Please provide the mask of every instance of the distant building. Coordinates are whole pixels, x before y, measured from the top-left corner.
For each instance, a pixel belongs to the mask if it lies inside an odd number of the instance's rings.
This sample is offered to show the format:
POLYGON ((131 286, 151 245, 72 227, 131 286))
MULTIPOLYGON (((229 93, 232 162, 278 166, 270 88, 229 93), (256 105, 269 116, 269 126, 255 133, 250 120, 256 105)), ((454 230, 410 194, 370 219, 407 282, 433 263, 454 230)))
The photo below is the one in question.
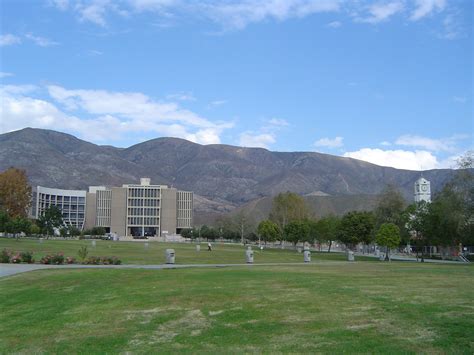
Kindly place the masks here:
POLYGON ((426 202, 431 202, 431 195, 430 182, 421 176, 415 183, 414 186, 414 201, 417 202, 425 201, 426 202))
POLYGON ((31 216, 36 219, 43 214, 44 211, 51 206, 57 206, 61 210, 64 223, 69 226, 73 226, 81 230, 84 228, 85 220, 86 191, 76 190, 67 190, 37 186, 36 189, 33 189, 32 200, 31 216))
POLYGON ((141 178, 139 184, 125 184, 121 187, 90 186, 88 192, 80 190, 67 190, 51 189, 38 186, 33 198, 36 207, 32 208, 33 217, 38 218, 45 209, 51 205, 56 205, 62 210, 65 224, 75 226, 80 229, 89 229, 96 226, 105 228, 107 232, 115 233, 120 236, 162 236, 178 234, 185 228, 193 228, 193 192, 179 190, 163 185, 150 185, 150 178, 141 178))

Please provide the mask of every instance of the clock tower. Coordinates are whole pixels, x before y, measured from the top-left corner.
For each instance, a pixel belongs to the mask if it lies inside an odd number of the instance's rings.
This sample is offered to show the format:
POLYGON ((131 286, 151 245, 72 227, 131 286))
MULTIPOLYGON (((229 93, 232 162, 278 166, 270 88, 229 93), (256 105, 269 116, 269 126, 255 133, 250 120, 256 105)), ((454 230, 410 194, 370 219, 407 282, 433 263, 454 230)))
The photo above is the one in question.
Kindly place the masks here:
POLYGON ((431 202, 431 197, 430 182, 421 176, 415 183, 414 186, 414 201, 417 202, 423 201, 427 202, 431 202))

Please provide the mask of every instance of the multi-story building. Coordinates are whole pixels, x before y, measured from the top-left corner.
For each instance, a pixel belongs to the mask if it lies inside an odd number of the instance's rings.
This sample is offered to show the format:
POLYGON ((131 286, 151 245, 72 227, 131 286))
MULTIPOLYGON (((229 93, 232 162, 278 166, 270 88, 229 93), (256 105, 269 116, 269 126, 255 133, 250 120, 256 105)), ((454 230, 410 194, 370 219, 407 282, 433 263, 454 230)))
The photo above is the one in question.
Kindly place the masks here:
POLYGON ((43 214, 45 210, 51 206, 57 206, 61 210, 64 223, 69 226, 73 226, 81 230, 84 228, 85 220, 86 191, 76 190, 65 190, 38 186, 33 191, 31 214, 33 218, 37 218, 43 214))
MULTIPOLYGON (((139 184, 126 184, 120 187, 90 186, 89 191, 61 190, 38 187, 38 191, 51 190, 68 192, 70 197, 68 201, 80 203, 73 196, 81 197, 82 206, 70 207, 64 205, 64 199, 49 198, 49 205, 36 203, 36 218, 51 204, 57 205, 63 212, 63 216, 67 216, 65 223, 74 225, 81 229, 89 229, 96 226, 103 227, 109 232, 122 236, 162 236, 178 234, 185 228, 192 228, 193 222, 193 192, 181 191, 165 185, 150 185, 150 178, 142 178, 139 184), (73 224, 71 212, 76 209, 82 211, 82 224, 73 224)), ((41 202, 46 198, 42 195, 36 194, 34 198, 41 202)))

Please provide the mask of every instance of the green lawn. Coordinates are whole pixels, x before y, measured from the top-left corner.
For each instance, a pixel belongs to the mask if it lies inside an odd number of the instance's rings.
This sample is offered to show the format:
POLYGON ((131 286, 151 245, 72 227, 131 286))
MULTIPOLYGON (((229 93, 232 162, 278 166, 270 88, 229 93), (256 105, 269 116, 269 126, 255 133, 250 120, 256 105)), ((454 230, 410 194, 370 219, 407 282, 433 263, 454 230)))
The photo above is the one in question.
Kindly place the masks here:
MULTIPOLYGON (((240 245, 232 245, 213 243, 213 252, 207 252, 207 243, 202 243, 200 252, 196 251, 195 244, 187 243, 171 243, 149 242, 147 249, 144 242, 128 242, 96 241, 96 248, 91 246, 91 241, 81 240, 44 240, 41 245, 38 240, 30 239, 12 239, 0 238, 0 250, 6 248, 12 251, 33 251, 36 262, 44 255, 63 251, 66 256, 78 257, 77 253, 81 246, 87 246, 89 250, 89 256, 117 256, 126 264, 165 264, 165 249, 172 248, 176 250, 176 263, 181 264, 238 263, 245 263, 245 248, 240 245)), ((262 251, 254 249, 254 263, 303 262, 303 254, 292 250, 268 249, 262 251)), ((313 253, 313 260, 345 260, 347 256, 343 254, 313 253)), ((376 261, 376 259, 358 257, 357 260, 371 260, 376 261)))
POLYGON ((235 267, 218 269, 128 270, 42 270, 0 279, 0 352, 31 353, 141 353, 208 352, 217 353, 244 352, 415 353, 434 353, 473 354, 474 347, 474 267, 461 265, 437 265, 433 264, 323 261, 312 265, 235 267))

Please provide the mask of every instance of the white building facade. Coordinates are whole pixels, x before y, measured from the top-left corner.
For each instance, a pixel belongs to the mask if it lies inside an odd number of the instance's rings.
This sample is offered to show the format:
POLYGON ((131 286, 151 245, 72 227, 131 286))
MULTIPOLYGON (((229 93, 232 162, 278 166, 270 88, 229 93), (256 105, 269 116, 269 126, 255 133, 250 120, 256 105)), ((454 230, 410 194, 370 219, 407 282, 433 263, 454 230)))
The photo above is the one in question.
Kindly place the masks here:
POLYGON ((417 203, 423 201, 430 203, 431 201, 431 193, 430 182, 421 176, 415 183, 414 186, 414 201, 417 203))

